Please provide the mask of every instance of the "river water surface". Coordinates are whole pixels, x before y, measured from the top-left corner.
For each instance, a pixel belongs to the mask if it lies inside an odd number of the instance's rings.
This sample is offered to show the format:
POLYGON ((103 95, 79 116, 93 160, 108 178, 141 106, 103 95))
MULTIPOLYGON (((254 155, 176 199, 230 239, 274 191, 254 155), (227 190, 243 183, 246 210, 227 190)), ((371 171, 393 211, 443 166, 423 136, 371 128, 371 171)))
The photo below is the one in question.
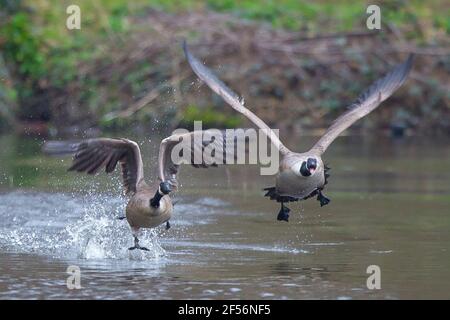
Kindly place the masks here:
MULTIPOLYGON (((411 137, 396 141, 386 138, 341 137, 335 142, 323 158, 333 168, 326 193, 332 200, 331 205, 321 208, 315 199, 293 204, 289 223, 275 221, 279 206, 263 197, 262 187, 274 185, 274 177, 260 176, 258 166, 233 166, 209 169, 183 167, 179 179, 182 185, 175 198, 176 204, 171 230, 161 228, 144 232, 140 242, 149 248, 149 252, 127 251, 132 241, 127 222, 114 219, 123 214, 125 203, 122 194, 119 174, 90 177, 66 172, 70 159, 44 157, 40 152, 40 140, 0 135, 0 299, 70 299, 81 298, 104 299, 316 299, 361 299, 450 298, 450 140, 427 140, 411 137), (367 289, 367 267, 375 264, 381 269, 381 290, 367 289), (78 266, 81 271, 81 290, 69 290, 66 285, 68 266, 78 266)), ((142 146, 147 179, 155 182, 155 163, 160 137, 138 138, 142 146)), ((292 138, 288 145, 296 150, 306 149, 313 142, 314 138, 292 138)))

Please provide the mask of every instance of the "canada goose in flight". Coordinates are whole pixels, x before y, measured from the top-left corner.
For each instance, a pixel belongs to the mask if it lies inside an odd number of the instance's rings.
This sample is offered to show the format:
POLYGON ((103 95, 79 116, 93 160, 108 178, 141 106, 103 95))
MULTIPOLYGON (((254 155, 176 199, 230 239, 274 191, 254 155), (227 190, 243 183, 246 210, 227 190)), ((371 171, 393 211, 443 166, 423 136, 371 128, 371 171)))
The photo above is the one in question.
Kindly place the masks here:
POLYGON ((134 141, 123 139, 98 138, 85 140, 76 143, 64 141, 50 141, 45 144, 43 148, 45 153, 55 155, 74 154, 72 166, 67 170, 71 171, 84 172, 88 174, 93 175, 105 167, 106 174, 113 171, 119 161, 121 165, 123 182, 125 193, 130 196, 126 209, 126 218, 131 228, 134 239, 134 246, 129 248, 129 250, 139 249, 148 251, 148 249, 139 245, 138 235, 140 228, 154 228, 166 222, 166 229, 170 228, 169 221, 171 217, 173 209, 172 201, 168 195, 171 191, 170 185, 165 182, 161 182, 158 187, 152 187, 147 184, 144 179, 143 164, 139 146, 134 141))
POLYGON ((338 117, 311 149, 302 153, 297 153, 290 150, 283 144, 272 130, 255 114, 245 107, 237 95, 220 80, 202 63, 192 55, 184 40, 183 47, 187 59, 195 74, 210 87, 213 91, 224 99, 231 107, 245 116, 259 128, 264 130, 274 146, 278 149, 281 156, 279 169, 274 187, 265 188, 266 196, 282 204, 277 219, 288 221, 290 209, 286 207, 283 203, 301 200, 316 196, 322 207, 331 201, 322 192, 329 176, 322 160, 322 155, 333 141, 345 130, 359 119, 365 116, 376 108, 396 91, 405 81, 412 66, 413 55, 409 56, 405 62, 397 66, 385 76, 377 80, 364 92, 358 98, 345 113, 338 117))

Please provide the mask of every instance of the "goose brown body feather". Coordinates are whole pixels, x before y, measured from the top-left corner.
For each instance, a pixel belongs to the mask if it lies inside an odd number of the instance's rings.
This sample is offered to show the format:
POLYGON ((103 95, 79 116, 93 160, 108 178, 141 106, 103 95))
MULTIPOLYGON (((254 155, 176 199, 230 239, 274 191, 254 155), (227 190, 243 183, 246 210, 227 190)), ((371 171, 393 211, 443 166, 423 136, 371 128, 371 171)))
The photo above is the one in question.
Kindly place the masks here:
POLYGON ((146 186, 139 192, 133 195, 126 207, 126 217, 129 224, 132 228, 154 228, 169 220, 172 216, 173 209, 173 205, 169 195, 165 195, 161 198, 159 208, 154 208, 148 205, 158 189, 146 186))

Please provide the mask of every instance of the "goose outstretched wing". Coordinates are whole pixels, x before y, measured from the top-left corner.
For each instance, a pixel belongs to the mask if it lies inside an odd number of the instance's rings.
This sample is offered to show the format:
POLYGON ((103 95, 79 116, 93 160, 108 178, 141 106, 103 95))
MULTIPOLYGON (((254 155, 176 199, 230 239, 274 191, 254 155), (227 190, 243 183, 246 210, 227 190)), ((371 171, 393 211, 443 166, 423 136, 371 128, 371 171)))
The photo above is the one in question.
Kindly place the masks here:
POLYGON ((91 175, 95 174, 105 167, 106 174, 112 172, 119 161, 121 165, 123 182, 126 194, 135 193, 144 182, 143 164, 139 147, 133 140, 122 139, 96 138, 98 139, 90 139, 77 142, 61 141, 50 141, 45 143, 43 147, 43 151, 48 154, 55 155, 74 154, 72 166, 67 170, 71 171, 84 172, 91 175))
POLYGON ((275 133, 267 124, 252 112, 246 108, 239 98, 239 96, 235 93, 213 74, 212 71, 203 64, 195 57, 192 54, 189 50, 185 41, 182 43, 185 55, 191 67, 197 76, 209 86, 213 91, 224 99, 232 108, 241 113, 257 126, 260 129, 264 130, 264 132, 279 151, 280 153, 284 155, 288 153, 289 149, 284 146, 275 133))
POLYGON ((411 69, 413 61, 413 55, 410 55, 405 62, 397 66, 385 76, 374 82, 366 91, 362 93, 354 103, 349 107, 348 111, 343 114, 335 120, 325 133, 313 147, 310 151, 322 154, 328 147, 340 134, 354 123, 378 107, 381 103, 392 95, 405 81, 411 69))
POLYGON ((197 168, 217 167, 219 165, 235 164, 240 157, 246 157, 248 153, 248 148, 251 144, 256 143, 256 137, 235 134, 240 130, 245 133, 245 129, 225 130, 209 129, 180 133, 176 133, 162 140, 159 152, 159 179, 169 183, 174 191, 178 188, 177 175, 181 164, 190 164, 197 168))

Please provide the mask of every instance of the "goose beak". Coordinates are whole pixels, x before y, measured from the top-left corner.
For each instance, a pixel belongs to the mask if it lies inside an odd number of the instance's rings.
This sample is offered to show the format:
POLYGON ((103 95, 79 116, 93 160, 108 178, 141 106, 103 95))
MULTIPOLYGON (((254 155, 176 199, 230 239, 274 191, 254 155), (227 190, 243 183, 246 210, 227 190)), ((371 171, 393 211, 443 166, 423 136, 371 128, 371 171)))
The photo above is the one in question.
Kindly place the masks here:
POLYGON ((311 175, 316 171, 317 167, 317 160, 313 158, 308 158, 306 165, 306 167, 311 175))

